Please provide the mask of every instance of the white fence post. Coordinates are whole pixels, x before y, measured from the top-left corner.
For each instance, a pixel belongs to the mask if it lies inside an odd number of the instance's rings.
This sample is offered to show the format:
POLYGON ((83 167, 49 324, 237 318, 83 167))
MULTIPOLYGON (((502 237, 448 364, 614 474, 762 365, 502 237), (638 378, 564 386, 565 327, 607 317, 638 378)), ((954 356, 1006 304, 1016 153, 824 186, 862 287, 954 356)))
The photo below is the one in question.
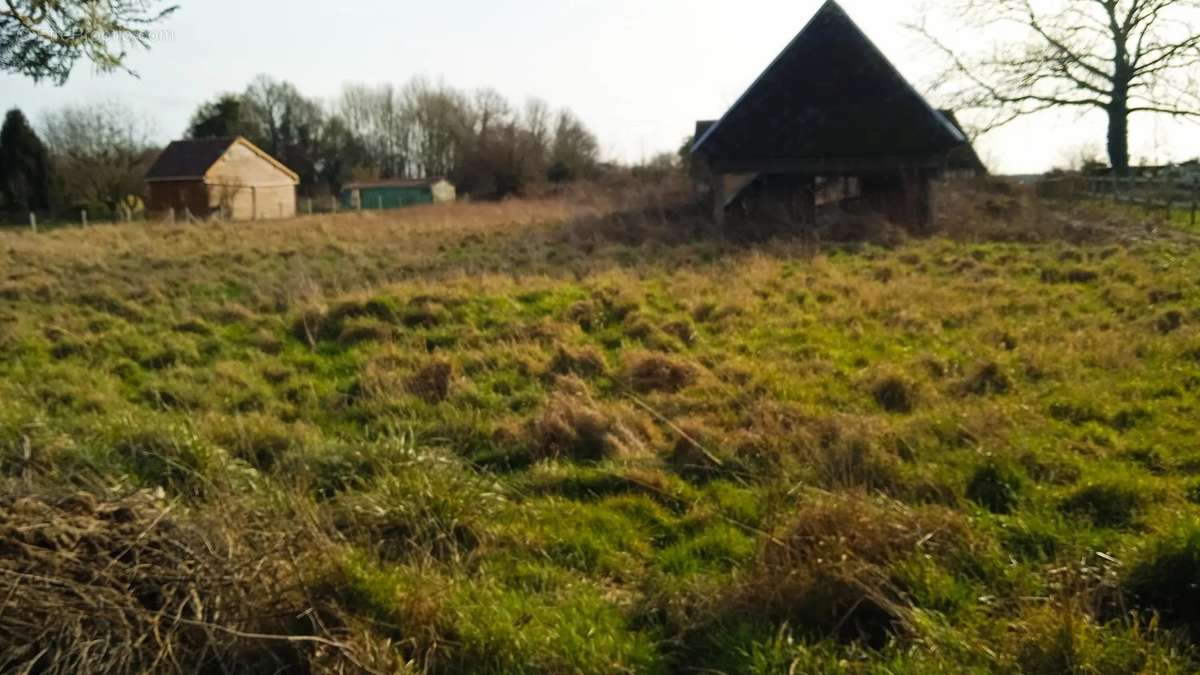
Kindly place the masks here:
POLYGON ((86 209, 81 211, 81 223, 83 227, 88 227, 88 214, 86 209))
POLYGON ((36 213, 30 211, 30 223, 31 231, 36 234, 38 231, 38 226, 36 213))

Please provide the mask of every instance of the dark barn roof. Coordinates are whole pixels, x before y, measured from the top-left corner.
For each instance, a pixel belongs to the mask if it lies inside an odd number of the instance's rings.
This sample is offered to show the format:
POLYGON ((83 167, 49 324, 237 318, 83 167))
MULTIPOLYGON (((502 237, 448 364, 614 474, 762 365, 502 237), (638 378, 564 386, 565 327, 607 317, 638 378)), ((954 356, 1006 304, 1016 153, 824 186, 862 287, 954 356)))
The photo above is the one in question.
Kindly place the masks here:
MULTIPOLYGON (((947 168, 953 171, 969 171, 981 176, 987 176, 990 172, 971 143, 968 142, 951 150, 947 158, 947 168)), ((937 111, 965 137, 967 136, 954 111, 943 109, 937 111)))
POLYGON ((285 165, 243 137, 239 137, 196 140, 183 140, 171 142, 150 168, 145 178, 146 182, 154 182, 188 180, 203 180, 213 166, 234 144, 241 144, 298 183, 300 177, 285 165))
POLYGON ((840 158, 864 159, 937 155, 966 142, 966 138, 922 98, 834 0, 829 0, 808 24, 718 122, 707 129, 692 148, 712 159, 736 161, 840 158))
POLYGON ((150 181, 161 180, 201 179, 208 171, 225 153, 237 139, 233 138, 220 138, 214 139, 175 141, 169 144, 149 170, 146 179, 150 181))

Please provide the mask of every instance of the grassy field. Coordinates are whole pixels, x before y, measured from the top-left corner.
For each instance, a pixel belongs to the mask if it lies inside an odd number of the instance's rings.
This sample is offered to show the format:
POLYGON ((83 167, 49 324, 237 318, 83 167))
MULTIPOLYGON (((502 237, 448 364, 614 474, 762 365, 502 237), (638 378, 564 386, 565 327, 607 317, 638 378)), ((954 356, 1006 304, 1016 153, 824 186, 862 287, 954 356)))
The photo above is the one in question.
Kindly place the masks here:
POLYGON ((653 198, 598 198, 421 208, 392 215, 201 227, 105 226, 40 234, 0 232, 0 672, 34 663, 33 673, 96 670, 501 673, 1195 673, 1200 603, 1200 251, 1189 238, 1092 211, 1059 212, 1000 192, 948 197, 945 233, 910 241, 863 217, 845 217, 813 236, 734 240, 709 234, 696 217, 653 198), (831 243, 842 235, 864 235, 875 243, 831 243))

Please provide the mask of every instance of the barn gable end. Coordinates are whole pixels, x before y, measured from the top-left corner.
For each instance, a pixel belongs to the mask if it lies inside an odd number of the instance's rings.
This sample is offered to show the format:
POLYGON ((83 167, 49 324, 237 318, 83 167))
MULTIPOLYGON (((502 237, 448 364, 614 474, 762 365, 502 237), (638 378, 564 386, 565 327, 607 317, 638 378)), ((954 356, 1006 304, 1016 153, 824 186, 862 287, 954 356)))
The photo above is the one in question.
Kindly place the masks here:
POLYGON ((708 181, 714 220, 724 222, 726 210, 736 204, 774 219, 806 223, 814 220, 819 195, 827 195, 829 184, 853 185, 858 198, 900 223, 923 229, 933 224, 933 178, 943 171, 948 153, 966 143, 966 136, 922 97, 834 0, 828 0, 792 41, 718 121, 697 123, 697 137, 692 149, 694 171, 708 181))
POLYGON ((967 141, 964 136, 925 101, 834 0, 829 1, 718 122, 708 127, 693 148, 715 161, 781 160, 847 158, 921 157, 947 151, 967 141))

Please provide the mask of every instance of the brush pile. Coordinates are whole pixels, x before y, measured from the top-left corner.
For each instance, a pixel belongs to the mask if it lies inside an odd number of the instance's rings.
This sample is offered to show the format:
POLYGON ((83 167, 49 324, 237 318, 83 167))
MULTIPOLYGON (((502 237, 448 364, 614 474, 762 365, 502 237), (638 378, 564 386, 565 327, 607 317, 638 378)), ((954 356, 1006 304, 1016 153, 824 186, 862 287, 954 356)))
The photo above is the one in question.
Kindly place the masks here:
POLYGON ((143 492, 112 500, 85 494, 62 498, 0 494, 0 672, 39 673, 360 671, 352 648, 329 636, 298 572, 315 562, 296 534, 256 528, 253 513, 222 513, 223 524, 190 522, 154 493, 143 492))

